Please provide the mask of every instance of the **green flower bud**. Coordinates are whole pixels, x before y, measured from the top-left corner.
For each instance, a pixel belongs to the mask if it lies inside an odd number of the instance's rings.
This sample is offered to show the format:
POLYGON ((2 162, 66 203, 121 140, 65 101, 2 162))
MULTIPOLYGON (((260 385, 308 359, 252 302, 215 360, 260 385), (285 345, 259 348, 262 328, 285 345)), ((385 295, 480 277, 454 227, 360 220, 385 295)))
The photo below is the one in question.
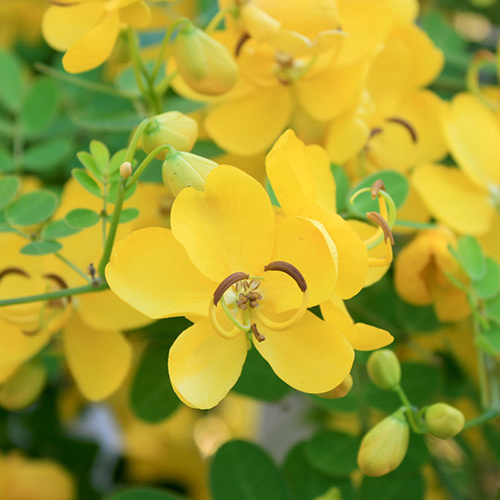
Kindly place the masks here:
MULTIPOLYGON (((165 145, 170 145, 180 151, 191 151, 197 139, 198 131, 198 125, 196 121, 184 114, 176 111, 172 111, 155 116, 148 125, 143 133, 141 140, 143 150, 148 154, 152 152, 157 147, 165 145)), ((167 149, 156 155, 156 158, 164 160, 167 152, 167 149)))
POLYGON ((219 95, 227 92, 235 85, 238 75, 238 67, 227 48, 212 38, 203 31, 190 24, 185 26, 178 32, 173 44, 173 52, 179 73, 188 86, 197 92, 209 95, 219 95))
POLYGON ((209 174, 218 164, 206 158, 186 152, 179 152, 172 148, 166 156, 162 169, 163 180, 165 185, 172 195, 177 196, 184 187, 192 187, 198 190, 204 190, 205 182, 209 174))
POLYGON ((388 349, 384 349, 374 352, 369 359, 367 365, 367 370, 370 378, 376 386, 384 390, 393 390, 400 383, 401 377, 401 368, 397 357, 394 352, 388 349))
POLYGON ((436 437, 442 439, 449 439, 455 436, 462 431, 465 421, 464 415, 457 409, 445 403, 437 403, 428 408, 425 415, 425 422, 430 433, 436 437))
POLYGON ((404 410, 400 410, 381 421, 366 434, 363 439, 358 454, 358 465, 362 473, 368 476, 377 477, 387 474, 397 468, 403 460, 407 451, 409 440, 409 426, 404 414, 404 410))

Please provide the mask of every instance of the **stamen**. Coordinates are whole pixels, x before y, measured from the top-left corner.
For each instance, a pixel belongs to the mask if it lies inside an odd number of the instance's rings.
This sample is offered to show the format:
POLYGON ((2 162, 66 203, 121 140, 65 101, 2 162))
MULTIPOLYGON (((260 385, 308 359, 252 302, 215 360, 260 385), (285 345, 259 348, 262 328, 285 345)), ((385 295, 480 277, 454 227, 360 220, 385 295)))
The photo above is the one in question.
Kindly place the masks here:
POLYGON ((382 190, 386 191, 385 185, 383 181, 381 179, 377 179, 373 184, 371 188, 371 194, 373 201, 378 196, 380 191, 382 190))
MULTIPOLYGON (((55 274, 50 273, 48 274, 44 274, 43 277, 59 285, 60 289, 69 289, 68 285, 60 276, 55 274)), ((72 296, 65 297, 66 298, 69 304, 72 300, 72 296)), ((51 305, 50 303, 49 301, 49 305, 51 305)))
POLYGON ((392 117, 385 120, 388 122, 395 123, 403 126, 409 133, 411 137, 413 142, 416 143, 418 142, 418 135, 414 127, 407 121, 401 118, 397 117, 392 117))
POLYGON ((17 268, 13 267, 11 268, 7 268, 0 272, 0 280, 6 276, 11 274, 15 274, 23 276, 27 278, 30 278, 30 276, 27 272, 20 268, 17 268))
POLYGON ((264 267, 264 271, 279 271, 283 272, 291 277, 297 284, 302 292, 305 292, 307 289, 307 284, 303 276, 297 268, 291 264, 287 262, 283 261, 274 261, 264 267))
MULTIPOLYGON (((222 337, 229 340, 236 338, 241 333, 239 329, 235 328, 230 331, 225 330, 220 324, 217 319, 216 306, 211 300, 209 306, 209 317, 212 326, 216 332, 222 337)), ((228 317, 232 317, 232 315, 228 315, 228 317)))
POLYGON ((382 230, 384 234, 384 243, 389 239, 392 245, 394 244, 394 238, 390 227, 386 220, 382 216, 382 215, 377 212, 367 212, 367 218, 377 223, 382 230))
POLYGON ((254 322, 251 326, 251 330, 253 333, 257 341, 260 342, 264 341, 266 339, 265 335, 263 335, 259 332, 256 324, 254 322))
POLYGON ((220 300, 223 296, 226 291, 232 286, 238 282, 249 278, 248 274, 241 272, 237 272, 232 274, 223 280, 219 285, 215 291, 213 295, 213 302, 216 306, 220 300))
POLYGON ((27 336, 30 337, 34 336, 40 332, 41 331, 40 328, 37 328, 33 330, 22 330, 22 333, 27 336))
POLYGON ((235 55, 236 59, 239 56, 244 45, 251 37, 250 34, 245 32, 241 36, 238 41, 235 47, 235 55))

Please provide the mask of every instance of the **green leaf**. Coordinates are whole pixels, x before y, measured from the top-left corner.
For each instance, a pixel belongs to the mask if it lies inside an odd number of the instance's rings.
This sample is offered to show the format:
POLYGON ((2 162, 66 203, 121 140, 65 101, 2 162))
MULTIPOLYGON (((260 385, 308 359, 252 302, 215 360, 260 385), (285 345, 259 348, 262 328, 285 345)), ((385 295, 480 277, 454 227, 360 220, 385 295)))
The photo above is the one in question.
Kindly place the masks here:
POLYGON ((28 244, 21 248, 20 253, 25 255, 38 256, 50 254, 55 253, 62 249, 62 244, 56 241, 36 241, 28 244))
POLYGON ((73 177, 77 180, 80 185, 90 193, 96 197, 101 198, 102 194, 101 189, 97 182, 84 170, 80 169, 73 169, 71 173, 73 177))
POLYGON ((11 53, 3 49, 0 49, 0 104, 7 109, 14 112, 20 108, 23 88, 22 68, 18 59, 11 53))
POLYGON ((52 79, 41 77, 36 79, 29 89, 23 103, 21 114, 21 127, 26 135, 34 135, 39 133, 46 129, 53 119, 57 111, 58 97, 58 90, 57 85, 52 79))
POLYGON ((0 209, 2 209, 7 206, 17 193, 20 185, 20 182, 18 178, 13 176, 8 176, 0 179, 0 209))
POLYGON ((349 191, 349 180, 345 171, 342 166, 333 164, 331 166, 331 170, 335 180, 336 188, 336 196, 337 212, 339 213, 343 212, 346 208, 346 201, 347 195, 349 191))
POLYGON ((249 442, 238 440, 233 440, 222 445, 213 457, 209 473, 210 489, 214 500, 290 500, 290 495, 287 489, 283 476, 269 455, 262 449, 256 445, 249 442))
POLYGON ((102 174, 98 168, 93 157, 90 153, 83 151, 77 153, 77 156, 80 162, 85 168, 87 170, 97 179, 102 180, 102 174))
POLYGON ((8 173, 14 171, 15 167, 14 166, 14 160, 11 152, 6 149, 1 143, 0 146, 0 172, 4 172, 8 173))
POLYGON ((485 274, 481 280, 473 283, 473 287, 478 297, 485 299, 491 299, 500 291, 500 268, 496 261, 490 258, 486 258, 485 274))
POLYGON ((420 473, 416 473, 410 477, 390 475, 391 474, 377 478, 368 477, 364 477, 361 487, 361 491, 360 500, 416 500, 423 500, 425 491, 425 483, 420 473))
POLYGON ((349 211, 358 216, 365 217, 367 212, 374 211, 379 211, 377 200, 372 200, 370 192, 363 193, 357 197, 352 206, 350 202, 350 199, 354 193, 363 188, 370 188, 376 180, 382 180, 386 188, 386 192, 391 196, 394 201, 397 208, 400 208, 406 200, 409 190, 409 185, 406 177, 399 173, 394 171, 381 171, 367 177, 360 183, 355 186, 350 190, 346 199, 346 205, 349 211))
POLYGON ((493 323, 490 328, 491 329, 482 332, 475 340, 478 347, 485 352, 494 356, 498 355, 500 352, 500 325, 493 323))
POLYGON ((119 221, 120 224, 125 223, 127 223, 137 218, 138 217, 140 212, 137 208, 124 208, 120 214, 119 221))
POLYGON ((9 233, 16 232, 15 228, 13 228, 7 224, 3 223, 0 223, 0 233, 9 233))
POLYGON ((28 226, 40 223, 51 217, 55 210, 57 205, 57 198, 55 194, 46 190, 31 192, 23 195, 18 198, 8 206, 5 211, 5 216, 8 223, 14 226, 28 226))
POLYGON ((125 160, 127 149, 122 149, 115 153, 112 157, 109 163, 108 170, 108 176, 110 176, 117 172, 119 172, 119 169, 121 165, 125 160))
POLYGON ((161 491, 148 488, 132 488, 118 492, 106 497, 106 500, 181 500, 181 497, 173 494, 161 491))
POLYGON ((476 239, 470 236, 464 236, 459 238, 457 248, 450 247, 450 251, 456 258, 464 270, 473 281, 479 281, 484 277, 486 270, 486 259, 479 243, 476 239))
POLYGON ((75 209, 67 213, 64 220, 70 227, 78 229, 82 229, 94 226, 99 222, 100 218, 99 214, 89 209, 85 209, 75 209))
POLYGON ((322 430, 315 435, 311 440, 307 442, 305 449, 305 455, 311 465, 324 474, 332 476, 346 477, 357 468, 357 455, 361 440, 358 438, 343 433, 326 430, 322 430))
POLYGON ((165 420, 175 412, 181 404, 173 389, 170 380, 167 365, 168 355, 173 339, 170 341, 160 340, 152 341, 142 356, 134 378, 130 394, 130 406, 137 418, 150 423, 156 423, 165 420))
POLYGON ((498 294, 493 298, 486 302, 486 313, 487 317, 491 319, 500 325, 500 294, 498 294))
POLYGON ((276 401, 283 398, 290 391, 290 387, 277 376, 269 365, 255 348, 249 350, 241 375, 233 389, 238 393, 264 401, 276 401))
POLYGON ((104 175, 108 169, 108 165, 110 157, 109 151, 105 145, 101 142, 96 140, 92 140, 90 144, 90 151, 94 160, 95 164, 100 172, 104 175))
POLYGON ((70 236, 79 233, 80 229, 69 226, 64 219, 59 219, 61 220, 52 221, 47 224, 43 229, 41 235, 45 240, 54 240, 70 236))
MULTIPOLYGON (((120 184, 120 182, 118 181, 110 185, 107 198, 110 203, 116 203, 117 196, 120 184)), ((137 182, 133 187, 127 190, 125 194, 125 200, 127 200, 134 194, 136 189, 137 189, 137 182)))
POLYGON ((53 138, 42 141, 28 148, 23 157, 23 162, 26 169, 37 172, 53 169, 69 158, 73 152, 73 142, 70 138, 60 137, 58 138, 53 138))
POLYGON ((0 115, 0 137, 11 137, 13 134, 13 123, 8 120, 4 117, 0 115))

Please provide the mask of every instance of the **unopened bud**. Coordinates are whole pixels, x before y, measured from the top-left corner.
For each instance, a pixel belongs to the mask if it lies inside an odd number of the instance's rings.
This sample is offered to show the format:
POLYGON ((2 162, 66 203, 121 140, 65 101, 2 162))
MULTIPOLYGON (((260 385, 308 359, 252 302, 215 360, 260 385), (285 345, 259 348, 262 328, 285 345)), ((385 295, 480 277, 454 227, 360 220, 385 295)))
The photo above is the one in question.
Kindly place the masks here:
POLYGON ((132 164, 129 162, 125 162, 121 164, 120 169, 120 174, 123 179, 125 179, 129 178, 132 174, 133 169, 132 168, 132 164))
POLYGON ((173 44, 174 55, 179 73, 188 86, 197 92, 209 95, 219 95, 227 92, 235 85, 238 75, 238 67, 227 48, 209 36, 201 30, 190 24, 183 27, 177 35, 173 44))
POLYGON ((186 152, 181 152, 177 151, 172 148, 168 153, 163 164, 162 173, 164 184, 173 196, 177 196, 185 187, 192 187, 200 191, 204 190, 206 180, 209 174, 218 164, 210 160, 197 155, 186 152))
POLYGON ((320 397, 326 399, 338 399, 343 397, 347 395, 350 391, 353 385, 353 380, 350 374, 343 380, 343 382, 333 389, 327 392, 320 394, 316 394, 320 397))
MULTIPOLYGON (((198 131, 198 125, 196 121, 188 116, 177 111, 172 111, 153 117, 143 133, 141 140, 143 150, 148 154, 160 146, 169 145, 180 151, 191 151, 197 139, 198 131)), ((157 159, 164 160, 167 153, 167 148, 156 155, 157 159)))
POLYGON ((370 378, 375 385, 381 389, 386 390, 393 390, 400 383, 401 377, 401 369, 399 361, 394 352, 388 349, 383 349, 374 352, 370 357, 367 364, 367 370, 370 378))
POLYGON ((387 474, 397 468, 403 460, 407 451, 409 440, 409 426, 404 414, 404 410, 400 410, 381 421, 366 434, 363 439, 358 454, 358 465, 362 473, 368 476, 377 477, 387 474))
POLYGON ((428 408, 425 415, 425 422, 430 433, 436 437, 442 439, 449 439, 455 436, 462 431, 465 421, 464 415, 457 409, 445 403, 436 403, 428 408))
POLYGON ((47 373, 41 362, 33 362, 20 367, 14 374, 1 385, 0 390, 0 406, 8 410, 19 410, 28 407, 35 401, 42 391, 45 385, 47 378, 47 373))

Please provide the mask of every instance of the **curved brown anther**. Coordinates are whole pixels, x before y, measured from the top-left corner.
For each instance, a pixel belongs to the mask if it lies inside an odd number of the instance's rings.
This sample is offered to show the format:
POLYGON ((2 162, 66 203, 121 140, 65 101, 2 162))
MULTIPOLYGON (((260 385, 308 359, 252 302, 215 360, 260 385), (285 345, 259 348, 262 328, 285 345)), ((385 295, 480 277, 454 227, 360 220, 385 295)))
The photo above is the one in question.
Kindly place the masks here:
POLYGON ((373 128, 370 132, 370 138, 372 138, 378 135, 383 132, 383 129, 380 127, 375 127, 377 128, 373 128))
MULTIPOLYGON (((46 274, 44 274, 43 277, 51 281, 52 281, 60 287, 60 289, 68 289, 69 287, 67 283, 58 275, 50 273, 46 274)), ((60 303, 54 302, 55 303, 51 304, 54 307, 60 307, 60 303)), ((70 297, 66 297, 69 303, 73 299, 70 297)))
POLYGON ((241 272, 237 272, 232 274, 223 280, 219 285, 215 291, 213 295, 213 301, 216 306, 224 294, 228 289, 239 281, 244 280, 249 278, 248 274, 241 272))
POLYGON ((384 239, 385 243, 389 239, 392 245, 394 245, 394 238, 390 227, 386 220, 377 212, 367 212, 367 218, 375 222, 380 226, 384 233, 384 239))
POLYGON ((20 268, 17 268, 13 267, 11 268, 7 268, 1 271, 0 274, 0 280, 6 276, 7 276, 11 274, 15 274, 23 276, 27 278, 30 278, 30 276, 27 272, 20 268))
POLYGON ((283 261, 274 261, 264 267, 264 271, 279 271, 283 272, 291 277, 297 284, 302 292, 305 292, 307 289, 307 284, 303 276, 297 268, 291 264, 287 262, 283 261))
POLYGON ((392 117, 385 120, 388 122, 394 123, 398 124, 402 126, 409 132, 413 142, 415 143, 418 142, 418 135, 414 127, 407 121, 401 118, 397 117, 392 117))
POLYGON ((241 35, 235 47, 234 53, 236 58, 239 56, 244 45, 251 37, 249 33, 246 32, 241 35))
POLYGON ((378 195, 380 190, 382 190, 386 191, 385 185, 383 181, 381 179, 377 179, 373 184, 371 188, 371 193, 372 199, 375 199, 378 195))
POLYGON ((40 332, 41 331, 40 328, 36 328, 38 329, 30 330, 22 330, 22 333, 27 336, 29 337, 34 336, 40 332))
POLYGON ((254 322, 251 326, 251 330, 253 333, 257 341, 260 342, 264 341, 266 339, 265 335, 263 335, 259 332, 256 324, 254 322))

